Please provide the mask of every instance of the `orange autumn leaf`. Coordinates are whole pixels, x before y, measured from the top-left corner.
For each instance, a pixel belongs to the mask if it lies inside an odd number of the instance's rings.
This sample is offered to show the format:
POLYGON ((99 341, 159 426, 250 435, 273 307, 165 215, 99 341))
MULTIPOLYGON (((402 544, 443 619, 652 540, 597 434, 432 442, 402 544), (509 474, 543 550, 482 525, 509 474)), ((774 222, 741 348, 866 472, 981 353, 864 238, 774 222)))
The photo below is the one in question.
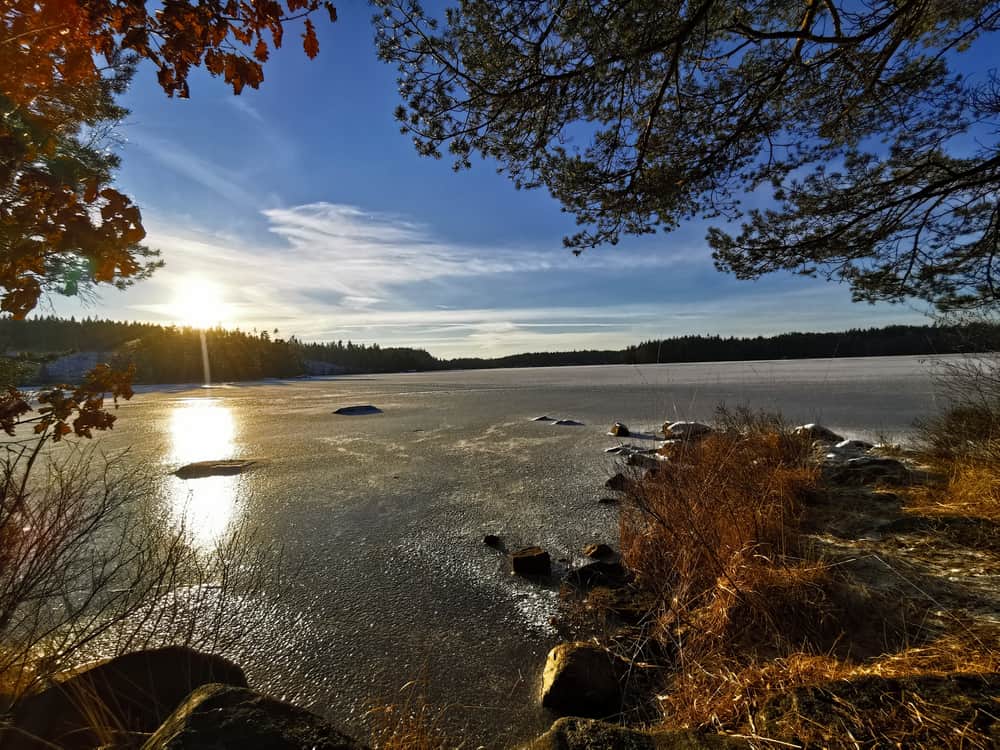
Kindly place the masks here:
POLYGON ((319 52, 319 45, 314 26, 309 18, 305 20, 305 31, 303 35, 303 48, 307 56, 311 59, 315 58, 319 52))
POLYGON ((267 44, 261 39, 259 39, 254 51, 254 57, 261 62, 267 62, 269 55, 267 44))

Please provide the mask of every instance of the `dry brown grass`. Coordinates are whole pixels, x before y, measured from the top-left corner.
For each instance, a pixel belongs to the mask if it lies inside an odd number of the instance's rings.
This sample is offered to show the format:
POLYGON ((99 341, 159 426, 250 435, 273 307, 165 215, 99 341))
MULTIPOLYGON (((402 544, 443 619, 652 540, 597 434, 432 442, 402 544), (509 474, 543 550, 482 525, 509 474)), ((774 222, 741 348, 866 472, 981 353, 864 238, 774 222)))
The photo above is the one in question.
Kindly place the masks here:
POLYGON ((401 699, 395 702, 384 702, 374 705, 367 713, 372 747, 382 750, 442 750, 459 747, 450 738, 444 726, 446 711, 427 702, 420 692, 421 681, 410 681, 400 689, 401 699))
POLYGON ((748 433, 730 428, 697 442, 681 443, 672 449, 668 469, 635 485, 622 509, 620 524, 622 555, 626 564, 638 573, 645 587, 664 593, 664 622, 687 619, 691 612, 707 604, 718 609, 720 600, 729 597, 754 609, 756 584, 774 585, 771 569, 782 565, 798 552, 798 525, 803 497, 814 489, 819 476, 816 467, 807 464, 808 444, 779 429, 748 433), (757 580, 760 574, 768 577, 766 582, 757 580))
POLYGON ((909 511, 928 516, 956 516, 980 519, 1000 523, 1000 462, 964 457, 953 459, 939 459, 933 463, 944 478, 943 482, 912 486, 906 493, 906 506, 909 511))
POLYGON ((918 424, 918 449, 921 456, 943 478, 943 482, 915 488, 908 495, 908 509, 922 514, 960 516, 1000 521, 1000 357, 970 358, 946 366, 940 380, 944 394, 949 401, 948 408, 918 424))
MULTIPOLYGON (((783 657, 767 659, 747 659, 741 655, 728 654, 721 650, 681 664, 660 699, 666 726, 681 728, 718 725, 732 730, 743 726, 748 716, 769 697, 803 687, 850 681, 865 677, 892 679, 955 674, 986 674, 1000 672, 1000 653, 994 645, 1000 637, 1000 629, 979 627, 943 636, 929 643, 857 663, 852 663, 824 653, 795 652, 783 657)), ((799 737, 809 733, 799 730, 799 737)))
MULTIPOLYGON (((658 699, 667 728, 711 727, 749 739, 753 746, 879 747, 884 746, 990 748, 1000 667, 1000 628, 956 622, 952 631, 915 644, 905 632, 890 634, 894 619, 913 603, 886 600, 838 569, 812 557, 798 529, 803 506, 822 489, 818 470, 809 460, 810 446, 786 432, 777 420, 728 415, 724 429, 700 442, 674 446, 666 469, 636 484, 621 512, 623 559, 659 597, 657 638, 668 646, 674 660, 658 699)), ((1000 490, 1000 462, 987 461, 979 450, 936 460, 950 469, 946 482, 910 490, 910 508, 926 514, 974 516, 995 521, 1000 490)))

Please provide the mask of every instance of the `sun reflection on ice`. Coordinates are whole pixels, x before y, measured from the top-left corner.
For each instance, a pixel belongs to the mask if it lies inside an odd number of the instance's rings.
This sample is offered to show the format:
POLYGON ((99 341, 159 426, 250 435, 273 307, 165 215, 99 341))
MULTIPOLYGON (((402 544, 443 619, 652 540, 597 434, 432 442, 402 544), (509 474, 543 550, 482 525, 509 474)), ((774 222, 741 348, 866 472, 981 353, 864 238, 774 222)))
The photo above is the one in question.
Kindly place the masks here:
MULTIPOLYGON (((216 399, 189 399, 179 403, 172 412, 170 426, 171 446, 170 463, 179 466, 198 461, 230 459, 236 454, 235 423, 231 409, 216 399)), ((236 495, 241 476, 212 476, 197 479, 183 480, 172 476, 170 512, 175 522, 183 525, 190 534, 192 541, 200 547, 210 547, 218 541, 233 521, 236 513, 236 495)))

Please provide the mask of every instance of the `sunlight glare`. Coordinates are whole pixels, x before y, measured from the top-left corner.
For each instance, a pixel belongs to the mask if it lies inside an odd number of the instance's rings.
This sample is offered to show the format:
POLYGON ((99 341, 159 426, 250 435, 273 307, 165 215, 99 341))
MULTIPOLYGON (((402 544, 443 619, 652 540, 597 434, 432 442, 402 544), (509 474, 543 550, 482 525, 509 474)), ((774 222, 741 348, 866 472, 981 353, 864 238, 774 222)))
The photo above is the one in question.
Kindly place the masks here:
MULTIPOLYGON (((231 410, 217 399, 190 399, 181 402, 172 412, 170 432, 172 447, 170 459, 173 465, 182 465, 196 461, 231 458, 235 454, 235 424, 231 410)), ((219 540, 232 522, 236 512, 236 497, 241 476, 214 476, 188 481, 173 477, 171 513, 176 523, 184 525, 193 540, 199 547, 209 548, 219 540)))
POLYGON ((204 329, 229 323, 230 311, 229 305, 223 300, 223 290, 219 285, 198 277, 189 277, 181 283, 171 304, 174 315, 182 325, 204 329))

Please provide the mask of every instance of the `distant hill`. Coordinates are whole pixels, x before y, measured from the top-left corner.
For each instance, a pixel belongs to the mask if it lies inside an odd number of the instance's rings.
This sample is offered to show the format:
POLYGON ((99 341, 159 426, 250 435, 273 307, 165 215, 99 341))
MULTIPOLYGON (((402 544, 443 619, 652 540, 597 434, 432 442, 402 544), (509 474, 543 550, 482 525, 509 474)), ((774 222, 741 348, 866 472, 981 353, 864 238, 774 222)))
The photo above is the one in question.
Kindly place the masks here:
MULTIPOLYGON (((421 349, 338 342, 310 343, 278 337, 277 332, 213 329, 206 332, 213 381, 228 381, 321 374, 576 365, 629 364, 740 360, 907 355, 933 355, 1000 350, 1000 325, 971 324, 960 326, 893 326, 828 333, 798 332, 756 337, 685 336, 643 342, 623 349, 525 353, 496 358, 439 359, 421 349)), ((17 360, 23 381, 36 383, 70 380, 98 357, 119 364, 134 363, 137 369, 137 383, 198 382, 203 378, 199 330, 190 328, 93 319, 75 320, 50 316, 20 321, 0 318, 0 351, 17 360)))

